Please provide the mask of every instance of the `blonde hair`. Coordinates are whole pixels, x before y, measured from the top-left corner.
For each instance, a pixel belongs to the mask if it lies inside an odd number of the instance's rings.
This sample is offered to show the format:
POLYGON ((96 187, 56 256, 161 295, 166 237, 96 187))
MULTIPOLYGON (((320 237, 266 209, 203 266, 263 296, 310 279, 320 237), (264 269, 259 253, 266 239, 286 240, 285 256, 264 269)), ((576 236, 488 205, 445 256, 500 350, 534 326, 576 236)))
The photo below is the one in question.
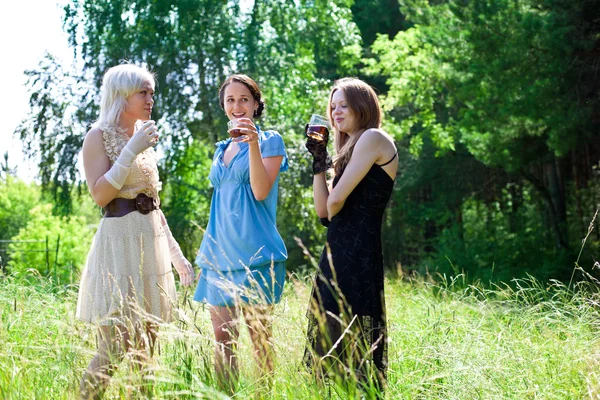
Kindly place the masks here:
POLYGON ((371 128, 379 128, 381 124, 382 116, 381 108, 376 94, 372 87, 363 81, 356 78, 343 78, 334 82, 329 98, 327 115, 334 130, 334 142, 336 154, 334 158, 334 175, 339 175, 343 172, 351 157, 356 143, 364 131, 371 128), (351 136, 348 133, 340 131, 335 126, 331 107, 332 97, 337 90, 342 90, 345 96, 347 105, 355 115, 358 126, 358 134, 351 136))
POLYGON ((98 121, 96 122, 97 126, 110 126, 117 127, 119 123, 119 119, 127 104, 127 100, 132 94, 141 89, 145 83, 150 83, 154 90, 155 84, 155 75, 145 68, 130 64, 123 64, 109 68, 104 75, 101 89, 100 112, 98 121))

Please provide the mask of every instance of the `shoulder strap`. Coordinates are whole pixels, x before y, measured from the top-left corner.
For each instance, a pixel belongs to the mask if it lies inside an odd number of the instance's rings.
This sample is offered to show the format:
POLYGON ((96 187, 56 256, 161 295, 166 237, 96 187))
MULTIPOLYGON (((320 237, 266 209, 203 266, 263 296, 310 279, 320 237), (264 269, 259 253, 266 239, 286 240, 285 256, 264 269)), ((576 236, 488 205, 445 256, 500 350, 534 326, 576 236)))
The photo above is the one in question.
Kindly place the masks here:
POLYGON ((390 163, 395 159, 397 155, 397 151, 396 151, 393 157, 387 162, 383 164, 377 164, 381 167, 382 167, 389 164, 390 163))

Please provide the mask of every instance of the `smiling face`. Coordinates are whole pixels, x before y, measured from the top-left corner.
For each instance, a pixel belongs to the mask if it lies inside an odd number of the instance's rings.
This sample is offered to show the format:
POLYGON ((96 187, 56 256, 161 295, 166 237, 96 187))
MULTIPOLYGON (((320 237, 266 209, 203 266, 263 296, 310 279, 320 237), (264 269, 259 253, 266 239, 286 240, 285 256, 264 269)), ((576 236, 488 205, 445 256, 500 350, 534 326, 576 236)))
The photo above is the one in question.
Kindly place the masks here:
POLYGON ((227 116, 230 120, 238 119, 243 117, 248 118, 253 120, 254 112, 258 109, 259 103, 254 99, 250 90, 247 86, 239 82, 233 81, 225 87, 224 94, 224 109, 227 116))
POLYGON ((153 105, 154 103, 154 89, 152 83, 148 81, 145 81, 141 88, 128 97, 126 106, 123 112, 123 117, 134 120, 146 120, 150 119, 153 105))
POLYGON ((342 89, 338 89, 332 94, 331 98, 329 111, 330 113, 331 119, 339 131, 349 134, 356 132, 359 128, 356 113, 352 110, 348 104, 345 93, 342 89))

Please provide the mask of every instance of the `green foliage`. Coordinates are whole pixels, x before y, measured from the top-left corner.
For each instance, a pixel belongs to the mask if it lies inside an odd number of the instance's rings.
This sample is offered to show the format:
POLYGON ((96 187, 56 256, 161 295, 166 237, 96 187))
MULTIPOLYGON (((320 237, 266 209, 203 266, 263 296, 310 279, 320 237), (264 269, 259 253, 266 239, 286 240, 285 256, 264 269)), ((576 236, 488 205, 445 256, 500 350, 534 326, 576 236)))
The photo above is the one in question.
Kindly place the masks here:
POLYGON ((97 207, 88 196, 73 204, 72 212, 75 216, 69 219, 51 214, 57 209, 52 204, 52 199, 41 193, 41 187, 34 183, 27 184, 7 174, 6 179, 0 179, 0 240, 29 241, 24 243, 1 243, 0 247, 3 265, 8 266, 9 272, 20 274, 26 273, 29 269, 33 269, 44 275, 49 274, 65 282, 82 267, 91 241, 92 230, 85 227, 97 224, 100 216, 97 207), (48 266, 46 262, 46 237, 48 237, 48 266), (60 236, 58 259, 56 260, 57 241, 60 236), (42 241, 35 244, 30 241, 42 241))
POLYGON ((161 206, 169 223, 170 228, 178 241, 184 253, 190 261, 194 260, 203 234, 202 228, 206 228, 208 221, 212 191, 208 177, 215 147, 202 141, 190 140, 190 145, 184 147, 182 151, 173 151, 164 158, 165 162, 161 167, 161 178, 166 189, 162 194, 163 201, 161 206))
MULTIPOLYGON (((29 211, 40 201, 40 189, 34 184, 28 184, 9 175, 4 178, 0 178, 0 240, 9 240, 18 233, 21 228, 25 227, 30 217, 29 211)), ((4 256, 4 254, 0 254, 0 256, 4 256)))
MULTIPOLYGON (((83 219, 85 224, 88 226, 97 224, 103 214, 102 208, 95 203, 88 190, 88 186, 81 182, 77 187, 72 188, 71 193, 71 198, 78 200, 72 203, 70 215, 79 217, 83 219)), ((51 203, 53 199, 46 193, 43 201, 51 203)), ((57 211, 57 207, 53 206, 53 214, 61 216, 62 214, 57 211)))
MULTIPOLYGON (((379 34, 387 35, 389 38, 393 38, 397 33, 410 27, 410 24, 406 21, 406 17, 400 12, 400 6, 398 0, 355 0, 351 8, 353 18, 360 31, 363 43, 362 53, 363 57, 373 57, 371 46, 379 34), (385 10, 383 13, 379 10, 385 10), (377 15, 376 19, 373 15, 377 15)), ((361 79, 365 81, 375 88, 378 93, 383 93, 387 92, 386 77, 382 75, 369 75, 364 73, 364 69, 362 67, 356 75, 361 79)))
POLYGON ((368 74, 386 77, 389 90, 383 97, 383 105, 388 117, 385 127, 409 150, 415 169, 403 173, 409 184, 400 183, 397 199, 408 199, 396 215, 413 219, 405 223, 404 238, 416 245, 418 255, 411 261, 434 270, 449 271, 448 258, 472 275, 488 278, 493 267, 497 276, 507 279, 533 271, 540 277, 564 277, 571 271, 579 237, 569 236, 574 230, 581 231, 583 214, 581 197, 570 195, 572 173, 585 188, 590 169, 599 159, 596 145, 598 132, 592 115, 600 103, 585 87, 598 87, 599 80, 591 76, 587 57, 597 40, 597 26, 590 22, 596 17, 584 15, 587 2, 561 2, 541 0, 514 1, 506 0, 463 2, 432 2, 421 0, 402 0, 401 10, 411 27, 391 38, 381 34, 371 47, 375 57, 365 60, 368 74), (592 154, 586 163, 577 162, 579 154, 592 154), (447 175, 448 161, 458 158, 447 175), (569 220, 567 216, 575 214, 575 205, 579 219, 569 220), (491 227, 482 228, 480 221, 490 221, 491 227), (505 192, 518 193, 517 200, 505 192), (446 179, 456 186, 443 184, 446 179))
POLYGON ((398 134, 411 136, 411 144, 417 154, 423 136, 428 135, 441 151, 453 150, 457 142, 463 143, 473 155, 487 165, 498 166, 509 171, 517 171, 540 159, 540 152, 563 156, 584 137, 590 122, 590 106, 578 102, 576 90, 577 70, 572 67, 577 52, 594 44, 576 24, 581 5, 577 2, 561 3, 534 0, 519 2, 500 0, 462 4, 447 2, 435 5, 419 0, 402 1, 402 11, 415 26, 398 34, 393 40, 381 35, 372 47, 378 59, 368 60, 371 73, 387 75, 390 88, 384 102, 386 109, 392 113, 398 134))
MULTIPOLYGON (((531 272, 541 277, 569 278, 577 250, 596 209, 599 180, 595 170, 600 158, 597 129, 600 112, 600 75, 598 71, 598 1, 523 0, 451 1, 404 0, 260 1, 73 0, 65 5, 64 24, 71 45, 83 60, 83 69, 66 69, 48 55, 38 68, 28 71, 31 113, 17 130, 30 156, 39 156, 43 192, 51 194, 55 215, 85 215, 87 223, 95 223, 97 208, 71 201, 78 195, 90 200, 75 166, 84 133, 97 116, 97 96, 103 72, 123 60, 147 65, 157 73, 158 89, 153 118, 158 121, 163 139, 158 147, 165 155, 160 167, 164 189, 160 197, 170 225, 188 257, 193 258, 207 221, 211 191, 207 178, 214 143, 224 136, 225 116, 218 104, 217 91, 224 77, 233 72, 247 73, 260 83, 268 108, 259 123, 262 129, 276 129, 283 135, 290 158, 290 170, 281 176, 278 224, 289 251, 289 269, 303 269, 308 261, 294 238, 298 238, 314 256, 321 250, 325 234, 313 211, 309 159, 302 142, 303 127, 312 112, 324 113, 331 80, 347 75, 361 76, 379 89, 385 113, 384 128, 397 140, 401 162, 397 183, 384 222, 384 253, 387 265, 419 270, 464 271, 471 278, 508 280, 531 272)), ((595 231, 582 255, 590 269, 600 238, 595 231)))
POLYGON ((31 208, 28 223, 12 239, 16 241, 39 241, 43 243, 10 243, 9 248, 11 255, 11 261, 7 264, 10 272, 18 276, 25 276, 33 270, 40 274, 53 276, 57 282, 72 283, 78 272, 83 266, 92 241, 93 230, 87 227, 84 217, 60 217, 52 215, 52 204, 42 204, 31 208), (48 239, 48 248, 44 243, 48 239))
MULTIPOLYGON (((300 83, 307 83, 313 87, 315 78, 331 79, 343 74, 351 72, 360 55, 360 38, 350 10, 351 2, 347 0, 327 1, 300 1, 299 3, 282 0, 254 2, 242 45, 249 47, 241 52, 241 69, 249 71, 253 75, 276 78, 301 89, 300 83)), ((307 93, 311 93, 309 86, 307 93)), ((281 86, 282 89, 289 86, 281 86)))
POLYGON ((67 216, 72 210, 72 188, 79 178, 76 163, 83 141, 84 134, 93 119, 92 114, 97 108, 94 104, 89 84, 75 73, 66 71, 50 54, 46 54, 37 69, 25 72, 28 78, 27 85, 31 93, 29 102, 30 108, 30 115, 16 130, 24 144, 24 151, 29 158, 40 158, 39 166, 42 189, 53 196, 56 211, 67 216), (77 106, 70 102, 77 98, 77 106))
POLYGON ((302 245, 308 250, 313 257, 317 258, 324 246, 325 240, 325 228, 321 225, 314 209, 312 186, 312 158, 304 146, 304 138, 296 137, 285 138, 290 167, 288 171, 280 175, 280 188, 278 208, 278 218, 277 223, 278 229, 287 246, 288 254, 287 269, 291 271, 312 270, 312 265, 309 264, 302 247, 297 244, 297 240, 301 241, 302 245))
POLYGON ((392 38, 400 31, 409 28, 404 16, 400 11, 400 5, 398 0, 355 0, 351 6, 353 18, 360 30, 363 41, 366 46, 371 46, 376 39, 378 34, 385 34, 392 38), (379 14, 379 10, 385 10, 385 12, 379 14), (378 13, 377 18, 373 18, 376 12, 378 13))
POLYGON ((476 278, 486 282, 498 281, 509 282, 515 278, 536 275, 542 282, 555 278, 566 279, 565 266, 573 266, 571 255, 556 248, 551 235, 544 228, 544 222, 541 217, 535 196, 531 192, 531 186, 523 188, 523 205, 514 212, 502 209, 509 200, 510 195, 505 189, 504 198, 488 204, 476 199, 469 199, 464 202, 462 208, 462 224, 453 224, 438 235, 436 246, 437 251, 421 262, 421 268, 430 265, 437 266, 437 271, 447 275, 462 273, 467 274, 470 279, 476 278))

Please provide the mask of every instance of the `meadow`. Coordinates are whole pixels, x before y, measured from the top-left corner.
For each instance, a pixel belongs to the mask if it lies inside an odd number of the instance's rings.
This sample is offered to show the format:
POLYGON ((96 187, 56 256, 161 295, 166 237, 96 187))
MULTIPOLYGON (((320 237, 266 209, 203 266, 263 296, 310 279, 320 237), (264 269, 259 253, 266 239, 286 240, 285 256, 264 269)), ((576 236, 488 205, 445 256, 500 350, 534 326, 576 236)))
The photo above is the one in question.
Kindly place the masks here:
MULTIPOLYGON (((388 386, 384 397, 391 399, 563 399, 598 398, 600 394, 600 347, 598 299, 593 282, 583 282, 571 288, 558 282, 543 284, 532 279, 516 281, 511 285, 486 287, 478 284, 467 284, 463 276, 448 278, 441 276, 407 280, 391 276, 387 279, 386 296, 390 337, 388 386)), ((75 319, 76 287, 58 287, 41 279, 35 285, 3 277, 0 294, 0 399, 71 399, 76 397, 79 379, 94 351, 95 333, 91 327, 75 319)), ((142 384, 155 399, 204 398, 229 398, 215 389, 212 367, 212 331, 206 309, 190 300, 190 292, 180 292, 180 316, 176 322, 161 327, 159 350, 149 372, 142 376, 132 373, 126 358, 109 387, 106 398, 135 398, 142 384)), ((314 399, 344 399, 353 397, 352 393, 336 385, 317 385, 300 364, 304 349, 305 309, 310 289, 307 279, 292 277, 288 282, 282 302, 276 306, 274 329, 277 365, 272 391, 266 396, 255 378, 247 331, 242 330, 240 342, 241 383, 233 398, 314 399)))

